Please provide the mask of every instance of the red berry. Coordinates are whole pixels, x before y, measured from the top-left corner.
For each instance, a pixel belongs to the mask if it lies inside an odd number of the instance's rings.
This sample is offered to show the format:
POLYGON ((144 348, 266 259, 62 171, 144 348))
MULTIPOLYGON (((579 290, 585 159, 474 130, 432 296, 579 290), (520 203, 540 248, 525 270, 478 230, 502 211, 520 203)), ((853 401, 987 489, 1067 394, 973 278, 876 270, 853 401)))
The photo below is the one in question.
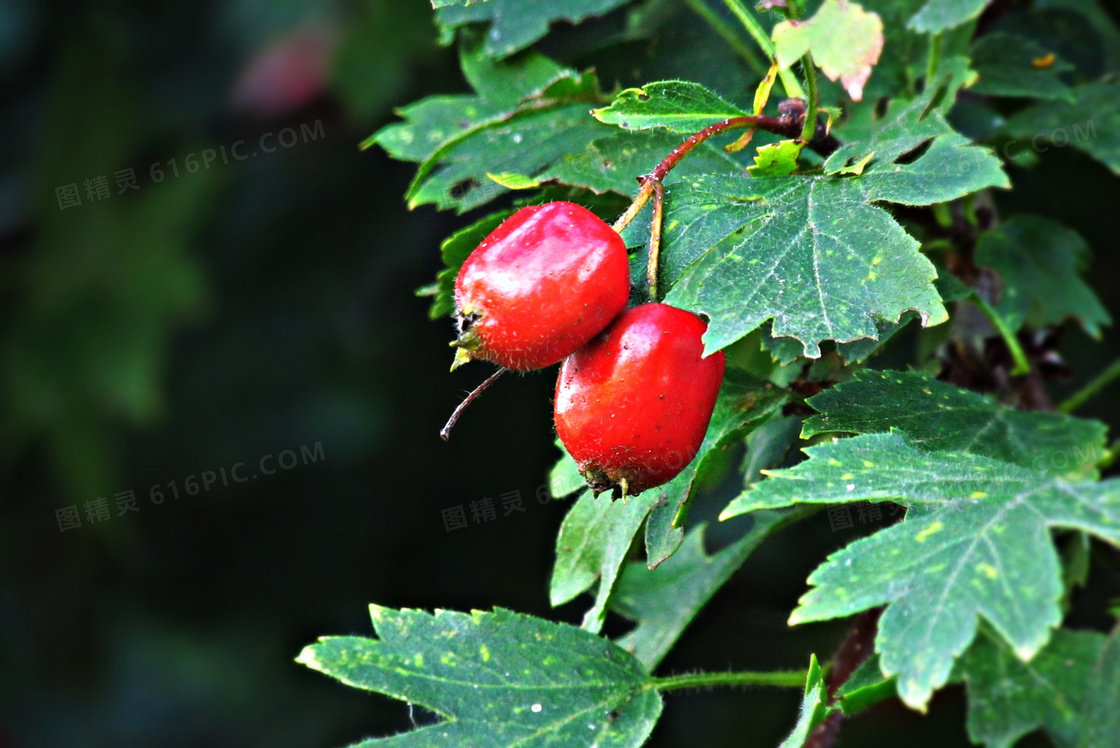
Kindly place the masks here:
POLYGON ((651 303, 626 310, 598 337, 564 361, 557 383, 554 416, 558 435, 592 489, 632 495, 672 480, 697 454, 709 424, 724 373, 725 357, 721 351, 704 358, 702 336, 708 326, 701 318, 689 312, 661 304, 651 303))
POLYGON ((629 294, 629 264, 625 244, 609 225, 581 206, 563 201, 520 209, 493 231, 468 257, 457 276, 455 290, 459 328, 457 364, 477 357, 510 369, 529 370, 546 367, 564 359, 604 329, 626 305, 629 294))

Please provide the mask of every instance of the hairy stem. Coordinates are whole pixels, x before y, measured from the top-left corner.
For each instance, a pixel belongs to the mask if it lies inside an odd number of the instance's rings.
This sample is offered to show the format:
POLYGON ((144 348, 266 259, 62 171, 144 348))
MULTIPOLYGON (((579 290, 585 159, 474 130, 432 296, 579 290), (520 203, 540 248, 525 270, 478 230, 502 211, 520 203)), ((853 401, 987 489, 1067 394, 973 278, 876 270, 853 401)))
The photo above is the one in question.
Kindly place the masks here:
MULTIPOLYGON (((775 49, 770 38, 753 15, 740 0, 724 0, 725 4, 743 25, 771 62, 775 61, 775 49)), ((789 69, 779 71, 779 76, 788 97, 805 99, 806 95, 796 77, 789 69)))
POLYGON ((704 20, 747 64, 750 68, 761 75, 766 75, 768 67, 755 53, 752 49, 743 42, 733 28, 703 0, 684 0, 685 4, 704 20))
POLYGON ((1078 409, 1086 402, 1115 380, 1120 379, 1120 359, 1110 366, 1076 393, 1058 406, 1058 411, 1065 413, 1070 413, 1078 409))
POLYGON ((796 671, 754 672, 715 672, 688 674, 657 678, 653 679, 653 687, 662 692, 690 688, 698 688, 724 685, 729 686, 748 686, 752 685, 803 688, 807 677, 807 671, 796 671))

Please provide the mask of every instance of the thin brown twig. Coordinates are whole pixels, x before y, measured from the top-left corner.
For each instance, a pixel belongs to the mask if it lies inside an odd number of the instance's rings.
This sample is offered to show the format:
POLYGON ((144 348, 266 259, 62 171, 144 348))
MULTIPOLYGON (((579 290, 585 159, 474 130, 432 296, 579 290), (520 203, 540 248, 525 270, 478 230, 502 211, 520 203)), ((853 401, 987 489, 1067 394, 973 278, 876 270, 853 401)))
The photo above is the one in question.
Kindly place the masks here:
POLYGON ((500 368, 468 394, 466 398, 456 407, 444 427, 440 432, 440 436, 444 441, 448 441, 450 436, 451 431, 455 426, 461 415, 470 404, 496 381, 509 370, 505 368, 500 368))
MULTIPOLYGON (((776 117, 750 115, 726 119, 711 125, 691 135, 661 161, 650 173, 638 178, 641 185, 639 192, 627 210, 614 224, 613 229, 619 233, 629 225, 653 195, 656 184, 661 183, 673 168, 690 152, 697 146, 715 136, 730 130, 752 128, 763 130, 792 139, 799 139, 802 134, 805 109, 804 105, 788 108, 788 112, 776 117)), ((829 133, 824 122, 818 118, 813 137, 805 146, 826 158, 840 147, 839 141, 829 133)))

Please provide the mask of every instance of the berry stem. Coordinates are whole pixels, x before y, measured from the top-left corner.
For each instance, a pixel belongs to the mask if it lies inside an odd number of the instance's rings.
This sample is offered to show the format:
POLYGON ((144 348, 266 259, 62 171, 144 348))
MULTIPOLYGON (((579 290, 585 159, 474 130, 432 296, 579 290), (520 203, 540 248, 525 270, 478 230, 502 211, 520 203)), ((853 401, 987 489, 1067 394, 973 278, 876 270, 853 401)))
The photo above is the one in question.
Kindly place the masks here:
POLYGON ((620 233, 629 225, 648 201, 652 194, 654 189, 647 176, 639 178, 641 185, 639 192, 626 211, 612 226, 613 230, 620 233))
POLYGON ((496 381, 509 370, 505 368, 500 368, 495 372, 472 391, 466 397, 455 409, 440 433, 440 437, 445 441, 449 440, 451 431, 455 426, 461 415, 470 404, 496 381))
POLYGON ((654 303, 659 301, 657 288, 658 284, 659 262, 660 245, 663 217, 664 189, 663 184, 659 181, 654 183, 653 211, 647 270, 648 291, 651 299, 654 303))
MULTIPOLYGON (((639 192, 627 210, 613 225, 615 231, 621 233, 632 221, 653 195, 655 182, 662 182, 668 174, 692 149, 715 136, 734 129, 756 128, 794 139, 800 138, 804 129, 803 124, 804 114, 792 114, 776 117, 748 115, 726 119, 709 126, 690 136, 662 160, 649 174, 639 178, 641 185, 639 192)), ((805 145, 826 158, 838 149, 840 144, 836 138, 827 132, 821 123, 815 121, 812 138, 805 145)))

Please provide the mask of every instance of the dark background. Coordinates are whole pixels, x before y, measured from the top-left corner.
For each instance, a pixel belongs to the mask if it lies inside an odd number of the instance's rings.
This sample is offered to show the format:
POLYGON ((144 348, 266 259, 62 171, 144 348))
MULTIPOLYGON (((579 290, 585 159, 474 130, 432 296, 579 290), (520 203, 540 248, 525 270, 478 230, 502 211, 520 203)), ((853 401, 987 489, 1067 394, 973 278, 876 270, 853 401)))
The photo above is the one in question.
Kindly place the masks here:
MULTIPOLYGON (((357 143, 393 117, 390 109, 429 94, 464 90, 453 50, 438 47, 427 4, 416 0, 353 2, 99 2, 81 6, 0 0, 0 748, 165 746, 333 746, 409 728, 407 705, 340 685, 293 662, 301 647, 323 634, 371 633, 366 605, 465 609, 497 606, 577 622, 587 599, 553 612, 546 603, 553 544, 565 505, 536 503, 535 495, 555 457, 550 420, 551 370, 504 381, 468 412, 449 445, 436 434, 458 399, 489 373, 480 364, 449 375, 451 323, 431 323, 415 293, 439 268, 438 241, 470 220, 424 208, 408 212, 401 197, 414 169, 357 143), (447 533, 440 510, 494 498, 497 519, 447 533), (247 480, 187 496, 187 478, 241 463, 247 480), (246 158, 189 173, 186 165, 242 140, 246 158), (259 459, 289 450, 300 460, 289 470, 260 474, 259 459), (503 517, 499 495, 520 490, 526 511, 503 517), (56 188, 76 183, 83 204, 60 210, 56 188), (76 507, 83 526, 61 532, 55 510, 76 507), (119 194, 113 172, 134 168, 139 189, 119 194), (110 197, 90 201, 83 182, 105 175, 110 197), (290 147, 261 151, 262 134, 271 147, 286 127, 301 137, 290 147), (140 511, 119 516, 114 494, 131 490, 140 511), (106 498, 110 519, 91 523, 86 503, 106 498)), ((803 668, 810 650, 827 659, 846 629, 843 623, 787 629, 785 621, 814 565, 857 533, 833 533, 821 515, 765 545, 699 618, 661 670, 803 668)), ((1048 153, 1033 171, 1014 170, 1015 194, 998 196, 1005 215, 1034 209, 1075 226, 1097 250, 1092 279, 1108 307, 1116 309, 1115 179, 1104 168, 1069 148, 1048 153)), ((726 690, 669 696, 654 746, 775 745, 795 722, 798 694, 792 691, 726 690)), ((846 726, 841 745, 965 745, 963 695, 955 687, 938 696, 926 718, 889 704, 846 726)), ((1076 374, 1058 395, 1087 380, 1117 355, 1117 333, 1095 346, 1071 326, 1061 348, 1076 374)), ((1071 619, 1100 627, 1104 600, 1120 594, 1120 582, 1102 568, 1071 619)), ((1120 421, 1114 389, 1086 410, 1114 425, 1120 421)))

